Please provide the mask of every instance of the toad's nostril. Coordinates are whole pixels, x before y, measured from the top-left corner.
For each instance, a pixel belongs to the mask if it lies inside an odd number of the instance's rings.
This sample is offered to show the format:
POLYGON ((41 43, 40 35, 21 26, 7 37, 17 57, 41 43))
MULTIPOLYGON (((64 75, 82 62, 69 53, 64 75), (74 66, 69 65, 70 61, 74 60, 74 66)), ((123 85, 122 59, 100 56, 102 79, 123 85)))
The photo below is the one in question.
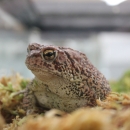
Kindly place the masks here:
POLYGON ((28 46, 27 51, 28 55, 30 55, 30 48, 28 46))

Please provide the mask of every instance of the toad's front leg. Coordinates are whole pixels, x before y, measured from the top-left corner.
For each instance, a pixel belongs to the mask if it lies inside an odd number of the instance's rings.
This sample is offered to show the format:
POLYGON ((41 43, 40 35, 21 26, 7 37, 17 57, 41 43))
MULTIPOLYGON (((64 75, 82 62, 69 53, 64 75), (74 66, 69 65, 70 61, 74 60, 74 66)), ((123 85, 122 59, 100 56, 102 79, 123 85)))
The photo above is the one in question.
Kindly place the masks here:
POLYGON ((25 94, 24 92, 24 96, 22 106, 24 110, 25 110, 27 115, 36 113, 37 109, 36 103, 36 99, 33 93, 33 91, 27 88, 25 94))
POLYGON ((50 109, 42 107, 39 105, 39 104, 37 99, 34 93, 37 91, 38 91, 39 85, 35 80, 31 80, 33 81, 29 83, 25 91, 24 92, 24 96, 23 100, 22 107, 26 112, 26 116, 27 115, 38 113, 42 113, 50 109))

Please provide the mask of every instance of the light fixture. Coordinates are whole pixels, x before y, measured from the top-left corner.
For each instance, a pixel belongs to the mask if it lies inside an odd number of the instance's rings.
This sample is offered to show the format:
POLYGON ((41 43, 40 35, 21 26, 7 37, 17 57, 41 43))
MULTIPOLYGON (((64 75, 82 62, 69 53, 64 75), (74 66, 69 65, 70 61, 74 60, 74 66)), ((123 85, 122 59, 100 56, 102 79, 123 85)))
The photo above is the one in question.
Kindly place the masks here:
POLYGON ((101 1, 105 1, 107 5, 111 6, 115 6, 127 0, 103 0, 101 1))

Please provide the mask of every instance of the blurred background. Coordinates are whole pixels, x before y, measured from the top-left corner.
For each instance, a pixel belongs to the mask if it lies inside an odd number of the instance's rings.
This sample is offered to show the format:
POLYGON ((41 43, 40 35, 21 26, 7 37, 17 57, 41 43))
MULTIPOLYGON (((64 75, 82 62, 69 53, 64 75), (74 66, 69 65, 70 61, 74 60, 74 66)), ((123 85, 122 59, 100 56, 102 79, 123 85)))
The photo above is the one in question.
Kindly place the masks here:
POLYGON ((32 78, 33 76, 31 72, 26 68, 25 63, 26 53, 27 47, 29 43, 36 42, 42 44, 51 44, 61 46, 69 47, 80 51, 85 53, 92 63, 105 75, 108 80, 115 80, 119 79, 126 70, 130 69, 130 1, 126 0, 0 0, 0 76, 12 74, 10 73, 15 72, 19 72, 23 76, 27 78, 32 78))

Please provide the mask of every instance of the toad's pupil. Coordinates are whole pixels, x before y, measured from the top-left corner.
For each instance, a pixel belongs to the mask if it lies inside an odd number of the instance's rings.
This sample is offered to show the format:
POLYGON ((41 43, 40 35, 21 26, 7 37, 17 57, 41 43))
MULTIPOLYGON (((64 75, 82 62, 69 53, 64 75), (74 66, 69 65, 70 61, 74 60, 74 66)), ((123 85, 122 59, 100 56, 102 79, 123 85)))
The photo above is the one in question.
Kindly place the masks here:
POLYGON ((43 55, 50 57, 55 54, 54 53, 53 51, 53 53, 51 52, 49 52, 43 55))

